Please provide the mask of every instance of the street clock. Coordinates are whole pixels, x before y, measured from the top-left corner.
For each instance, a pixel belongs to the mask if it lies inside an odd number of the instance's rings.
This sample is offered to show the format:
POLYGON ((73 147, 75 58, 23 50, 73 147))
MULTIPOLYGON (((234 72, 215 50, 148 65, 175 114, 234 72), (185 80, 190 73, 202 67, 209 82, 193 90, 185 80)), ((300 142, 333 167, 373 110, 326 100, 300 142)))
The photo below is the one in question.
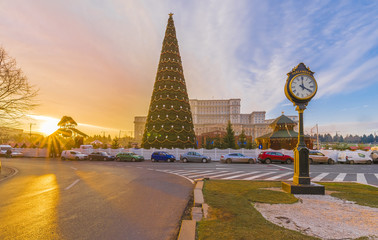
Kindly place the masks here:
POLYGON ((287 192, 294 194, 319 194, 324 195, 325 190, 324 186, 312 183, 309 173, 309 150, 306 146, 304 138, 304 129, 303 114, 307 105, 317 92, 318 86, 312 71, 302 63, 300 63, 287 74, 288 78, 284 87, 286 97, 296 106, 296 112, 297 110, 299 115, 298 138, 298 142, 297 146, 294 150, 294 170, 293 181, 292 183, 282 182, 282 189, 287 192))
POLYGON ((302 63, 301 63, 292 70, 292 71, 287 74, 288 76, 285 87, 285 94, 288 99, 295 105, 299 107, 299 109, 305 109, 308 103, 315 95, 318 87, 312 71, 302 63))

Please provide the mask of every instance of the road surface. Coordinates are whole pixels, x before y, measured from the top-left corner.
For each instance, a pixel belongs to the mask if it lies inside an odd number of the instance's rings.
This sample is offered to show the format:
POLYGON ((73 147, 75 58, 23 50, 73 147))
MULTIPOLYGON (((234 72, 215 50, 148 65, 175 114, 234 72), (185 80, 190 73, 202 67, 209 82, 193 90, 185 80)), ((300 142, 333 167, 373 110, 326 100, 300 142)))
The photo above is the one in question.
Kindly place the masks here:
POLYGON ((172 174, 168 174, 139 167, 131 163, 113 162, 107 165, 97 162, 89 162, 63 161, 56 159, 39 159, 22 158, 18 159, 2 159, 3 166, 12 167, 18 170, 17 175, 0 182, 0 239, 135 239, 172 239, 177 235, 180 220, 193 187, 192 183, 186 179, 172 174))

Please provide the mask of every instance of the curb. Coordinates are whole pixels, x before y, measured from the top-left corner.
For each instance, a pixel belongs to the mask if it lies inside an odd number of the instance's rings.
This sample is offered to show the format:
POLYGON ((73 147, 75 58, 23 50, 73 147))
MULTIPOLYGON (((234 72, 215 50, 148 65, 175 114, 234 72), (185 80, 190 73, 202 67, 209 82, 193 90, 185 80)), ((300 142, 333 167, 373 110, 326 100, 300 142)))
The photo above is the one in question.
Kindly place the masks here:
POLYGON ((192 216, 192 220, 183 220, 180 229, 179 234, 177 240, 195 240, 196 238, 196 222, 201 221, 203 217, 207 218, 208 214, 208 210, 209 206, 204 202, 204 199, 202 191, 203 187, 203 180, 205 179, 199 179, 195 181, 196 183, 194 190, 194 201, 191 214, 192 216))

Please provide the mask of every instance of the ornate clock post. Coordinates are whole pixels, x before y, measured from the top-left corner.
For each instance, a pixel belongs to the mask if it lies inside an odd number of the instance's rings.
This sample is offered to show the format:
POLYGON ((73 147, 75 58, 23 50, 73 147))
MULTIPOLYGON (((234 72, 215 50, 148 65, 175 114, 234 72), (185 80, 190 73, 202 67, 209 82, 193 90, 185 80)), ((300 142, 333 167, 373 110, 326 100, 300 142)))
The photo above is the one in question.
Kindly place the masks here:
POLYGON ((282 182, 282 189, 287 192, 294 194, 320 194, 324 195, 324 186, 312 183, 309 174, 309 151, 306 146, 304 140, 304 131, 303 114, 309 101, 314 97, 317 91, 317 83, 313 75, 314 73, 302 63, 301 63, 286 75, 288 76, 285 86, 285 95, 296 107, 296 111, 298 111, 299 117, 299 123, 298 144, 294 151, 294 174, 292 183, 286 182, 282 182))

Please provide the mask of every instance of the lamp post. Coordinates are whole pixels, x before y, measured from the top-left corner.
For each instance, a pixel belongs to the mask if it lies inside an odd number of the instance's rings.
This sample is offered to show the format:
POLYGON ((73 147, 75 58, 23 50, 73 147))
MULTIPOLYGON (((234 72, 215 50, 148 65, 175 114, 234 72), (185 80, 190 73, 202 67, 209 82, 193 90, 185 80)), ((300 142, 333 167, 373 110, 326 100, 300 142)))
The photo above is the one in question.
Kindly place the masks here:
POLYGON ((30 130, 29 133, 30 141, 31 139, 31 133, 32 125, 35 125, 35 123, 29 123, 30 130))

